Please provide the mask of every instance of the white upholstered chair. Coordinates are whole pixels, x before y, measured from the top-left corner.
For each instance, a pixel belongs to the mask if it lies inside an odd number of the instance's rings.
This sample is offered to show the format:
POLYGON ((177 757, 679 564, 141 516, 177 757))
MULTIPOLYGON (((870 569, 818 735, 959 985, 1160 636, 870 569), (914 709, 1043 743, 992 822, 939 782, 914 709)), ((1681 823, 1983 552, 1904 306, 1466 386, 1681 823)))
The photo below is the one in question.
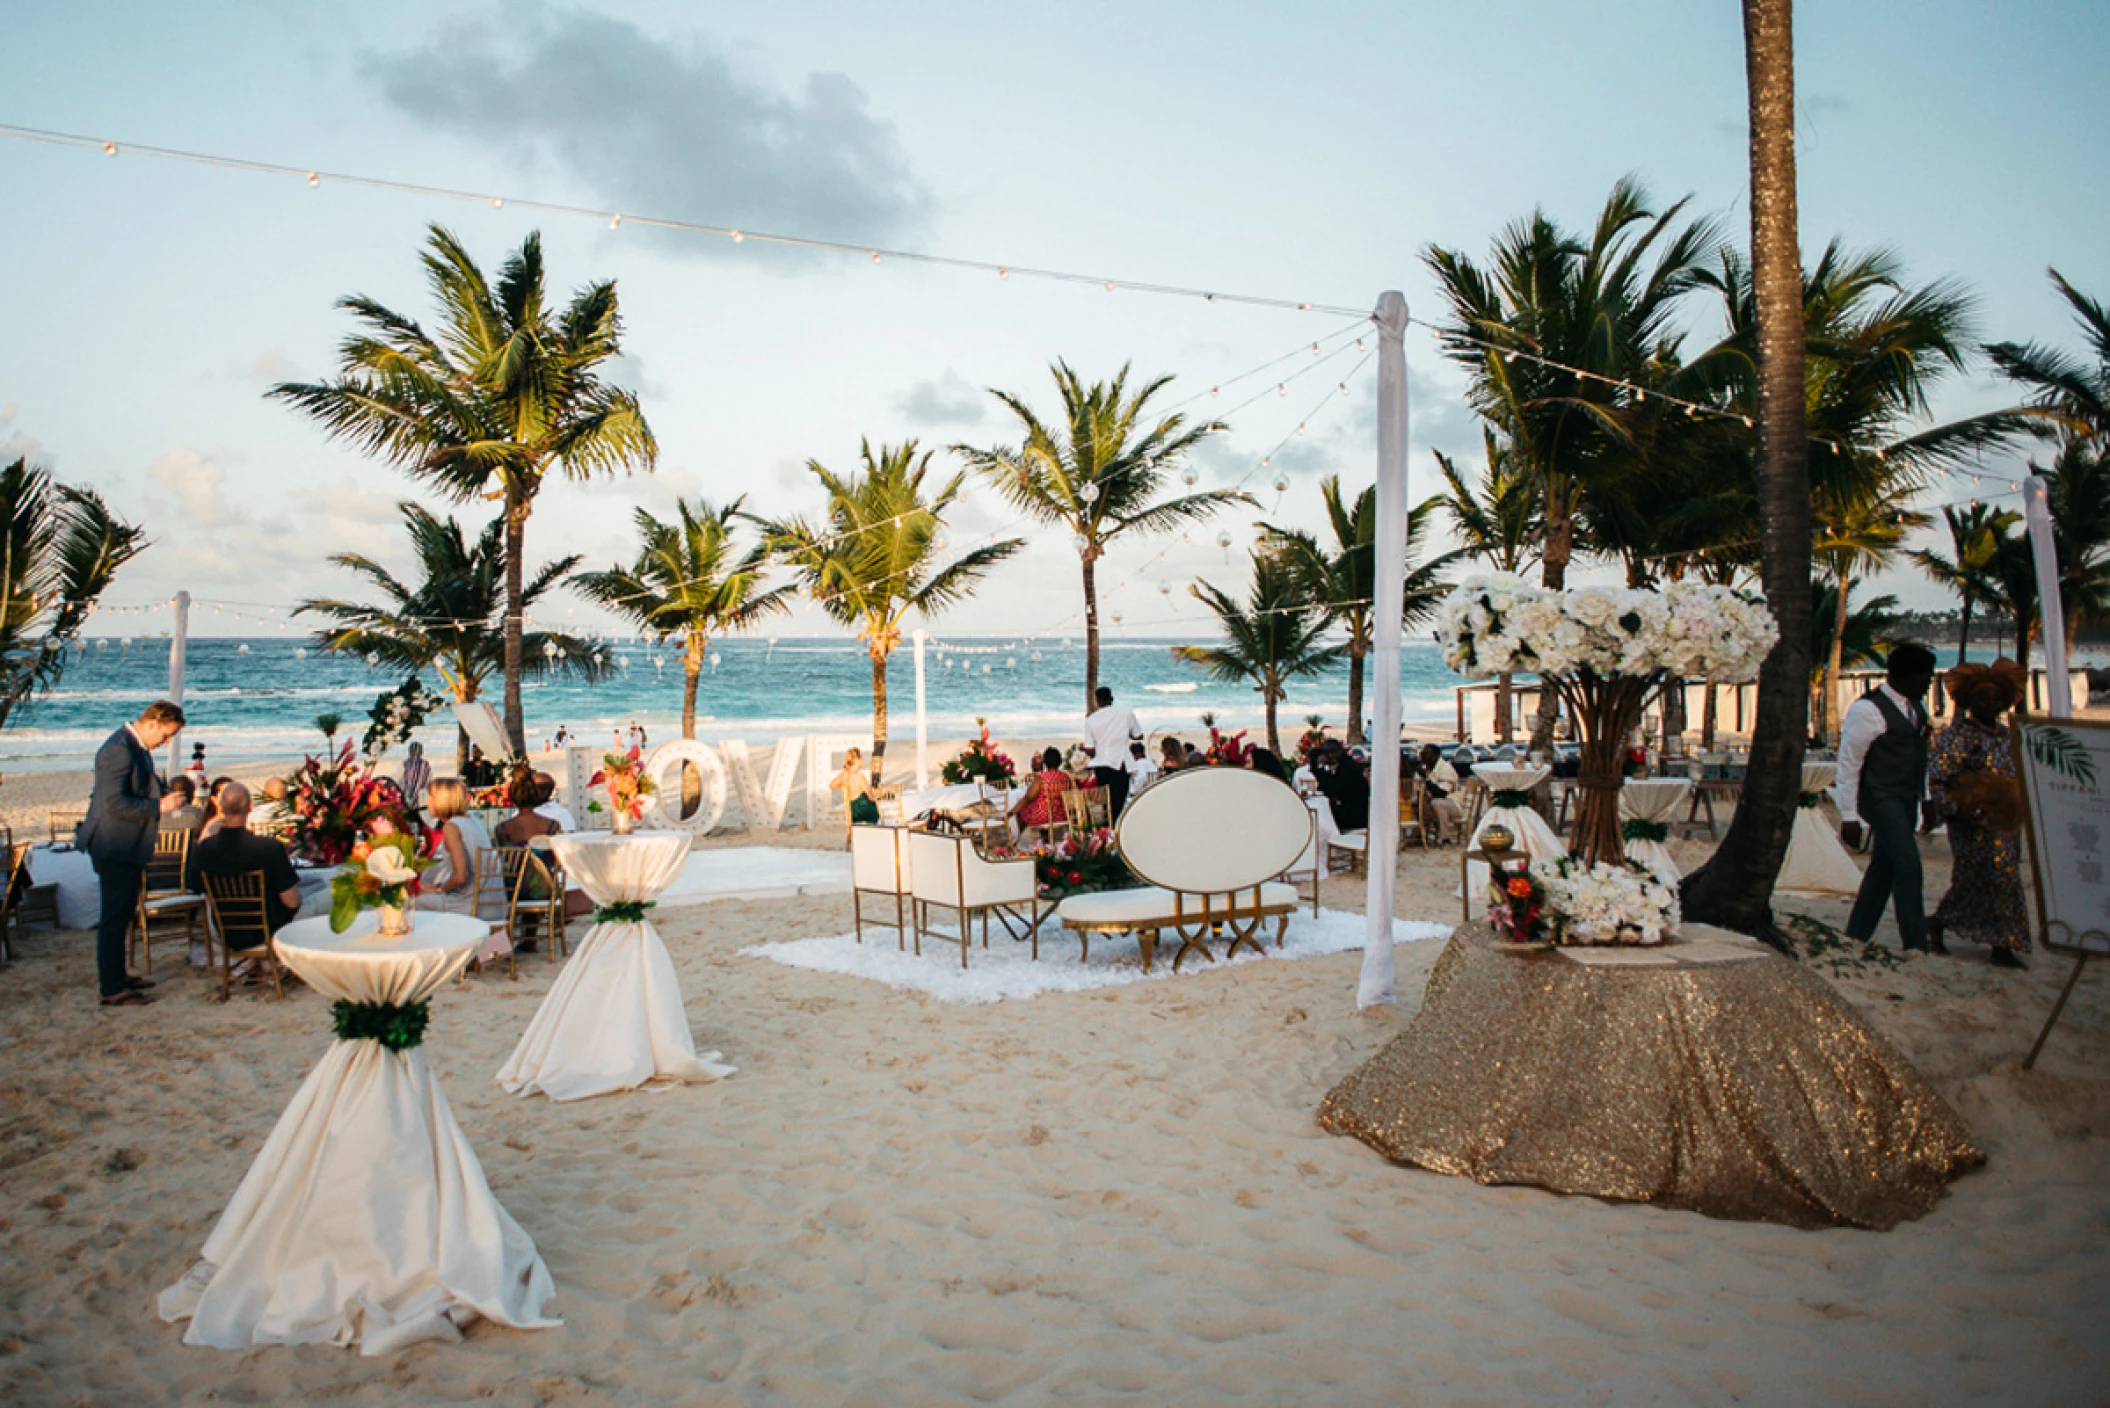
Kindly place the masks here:
POLYGON ((911 892, 910 828, 898 825, 865 825, 850 828, 850 846, 853 870, 853 912, 858 943, 862 941, 862 900, 868 895, 892 902, 898 949, 907 948, 907 925, 906 908, 911 892))
POLYGON ((981 916, 983 945, 987 947, 989 918, 993 913, 1012 938, 1030 937, 1037 960, 1037 930, 1041 917, 1035 863, 1030 859, 990 860, 980 853, 971 837, 914 831, 907 833, 916 954, 922 937, 953 938, 929 929, 929 911, 933 907, 955 911, 963 968, 967 967, 973 918, 981 916))

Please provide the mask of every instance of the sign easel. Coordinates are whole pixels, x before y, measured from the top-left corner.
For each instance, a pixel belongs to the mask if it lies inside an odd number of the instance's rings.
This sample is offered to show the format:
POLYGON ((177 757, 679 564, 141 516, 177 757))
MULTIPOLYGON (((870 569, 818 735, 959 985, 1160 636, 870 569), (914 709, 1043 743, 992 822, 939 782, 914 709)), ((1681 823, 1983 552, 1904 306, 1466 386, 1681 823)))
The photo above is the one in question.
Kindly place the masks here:
POLYGON ((2046 950, 2074 954, 2074 967, 2022 1068, 2031 1070, 2090 958, 2110 955, 2110 723, 2063 718, 2017 719, 2013 726, 2014 753, 2024 796, 2024 827, 2032 862, 2040 941, 2046 950))

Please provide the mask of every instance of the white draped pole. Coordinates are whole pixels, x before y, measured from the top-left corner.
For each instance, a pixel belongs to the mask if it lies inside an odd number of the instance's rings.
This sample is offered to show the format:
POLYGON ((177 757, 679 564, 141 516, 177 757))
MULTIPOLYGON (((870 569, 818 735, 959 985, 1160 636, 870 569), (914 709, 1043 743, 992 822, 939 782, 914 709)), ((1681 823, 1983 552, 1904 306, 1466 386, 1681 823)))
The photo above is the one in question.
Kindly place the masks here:
MULTIPOLYGON (((180 706, 184 701, 186 680, 188 617, 192 598, 188 590, 180 590, 173 600, 174 615, 169 662, 169 700, 180 706)), ((167 775, 172 779, 182 770, 180 756, 181 730, 168 741, 167 775)))
MULTIPOLYGON (((2027 531, 2032 548, 2038 592, 2050 717, 2072 718, 2071 672, 2068 667, 2058 563, 2048 504, 2046 481, 2041 476, 2031 475, 2023 480, 2023 500, 2027 531)), ((2023 663, 2027 666, 2026 649, 2023 663)))
POLYGON ((927 746, 927 724, 925 682, 925 653, 926 633, 920 629, 913 632, 913 639, 916 703, 916 737, 917 749, 916 772, 916 788, 920 790, 928 787, 927 746))
POLYGON ((1367 930, 1357 1001, 1359 1007, 1393 1003, 1395 972, 1392 932, 1399 828, 1400 740, 1402 712, 1400 659, 1407 523, 1407 470, 1408 398, 1403 340, 1409 310, 1401 292, 1385 291, 1378 301, 1379 344, 1375 623, 1375 640, 1371 660, 1372 725, 1370 811, 1366 836, 1367 930))

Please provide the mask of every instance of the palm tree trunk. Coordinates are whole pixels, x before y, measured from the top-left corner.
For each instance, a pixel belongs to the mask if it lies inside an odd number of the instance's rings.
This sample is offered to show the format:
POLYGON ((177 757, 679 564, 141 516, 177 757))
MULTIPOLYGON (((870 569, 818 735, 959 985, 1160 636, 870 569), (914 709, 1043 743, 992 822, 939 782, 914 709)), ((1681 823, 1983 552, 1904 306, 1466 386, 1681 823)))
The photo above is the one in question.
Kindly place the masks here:
MULTIPOLYGON (((1549 495, 1545 545, 1542 557, 1542 585, 1555 592, 1564 588, 1566 571, 1572 557, 1574 530, 1573 519, 1563 496, 1549 495)), ((1537 707, 1529 742, 1530 750, 1551 753, 1559 709, 1559 694, 1542 679, 1538 689, 1537 707)), ((1542 791, 1550 797, 1550 785, 1542 785, 1542 791)))
POLYGON ((703 643, 693 635, 689 640, 684 656, 684 684, 681 726, 683 740, 694 740, 695 734, 696 704, 704 655, 703 643))
POLYGON ((1845 701, 1843 697, 1843 637, 1849 615, 1850 576, 1842 572, 1839 579, 1839 589, 1827 662, 1824 708, 1825 736, 1836 747, 1842 730, 1845 701))
POLYGON ((531 507, 525 502, 509 498, 506 509, 506 614, 504 627, 503 690, 503 727, 517 756, 526 753, 521 686, 524 616, 524 529, 531 507))
POLYGON ((1285 692, 1272 682, 1263 686, 1265 723, 1269 749, 1279 758, 1282 752, 1279 741, 1277 712, 1279 700, 1283 697, 1285 692))
POLYGON ((871 778, 876 787, 883 777, 888 725, 887 660, 886 654, 875 654, 872 661, 872 687, 874 707, 873 746, 871 761, 871 778))
POLYGON ((1513 674, 1505 672, 1498 676, 1495 703, 1494 725, 1497 743, 1511 743, 1514 730, 1512 704, 1513 674))
POLYGON ((1705 686, 1703 696, 1702 735, 1702 752, 1712 752, 1715 746, 1718 727, 1718 687, 1716 681, 1708 680, 1705 686))
POLYGON ((1356 637, 1352 633, 1349 642, 1348 720, 1347 739, 1349 747, 1364 741, 1361 728, 1365 675, 1365 648, 1358 645, 1356 637))
POLYGON ((1087 716, 1097 708, 1096 693, 1098 684, 1100 648, 1095 573, 1095 549, 1087 548, 1081 555, 1081 565, 1085 615, 1086 653, 1084 690, 1085 698, 1085 712, 1087 716))
POLYGON ((1974 602, 1971 593, 1967 591, 1962 594, 1962 604, 1957 664, 1961 665, 1967 662, 1971 622, 1974 602))
POLYGON ((1771 932, 1770 896, 1782 865, 1799 802, 1810 676, 1811 513, 1807 457, 1806 352, 1796 193, 1792 0, 1743 0, 1750 125, 1752 265, 1757 331, 1757 428, 1761 526, 1761 586, 1781 632, 1760 673, 1751 755, 1741 803, 1715 856, 1684 885, 1684 918, 1754 935, 1771 932))

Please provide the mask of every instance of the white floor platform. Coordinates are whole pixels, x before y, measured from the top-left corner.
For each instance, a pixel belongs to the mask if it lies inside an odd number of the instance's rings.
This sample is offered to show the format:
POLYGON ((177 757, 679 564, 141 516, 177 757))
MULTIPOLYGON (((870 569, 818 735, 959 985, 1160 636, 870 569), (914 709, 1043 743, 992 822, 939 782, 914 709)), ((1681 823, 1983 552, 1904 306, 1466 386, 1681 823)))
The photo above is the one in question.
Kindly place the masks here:
POLYGON ((661 910, 725 900, 781 898, 812 894, 842 894, 851 891, 851 862, 848 853, 761 846, 697 851, 685 864, 678 879, 656 899, 661 910))

